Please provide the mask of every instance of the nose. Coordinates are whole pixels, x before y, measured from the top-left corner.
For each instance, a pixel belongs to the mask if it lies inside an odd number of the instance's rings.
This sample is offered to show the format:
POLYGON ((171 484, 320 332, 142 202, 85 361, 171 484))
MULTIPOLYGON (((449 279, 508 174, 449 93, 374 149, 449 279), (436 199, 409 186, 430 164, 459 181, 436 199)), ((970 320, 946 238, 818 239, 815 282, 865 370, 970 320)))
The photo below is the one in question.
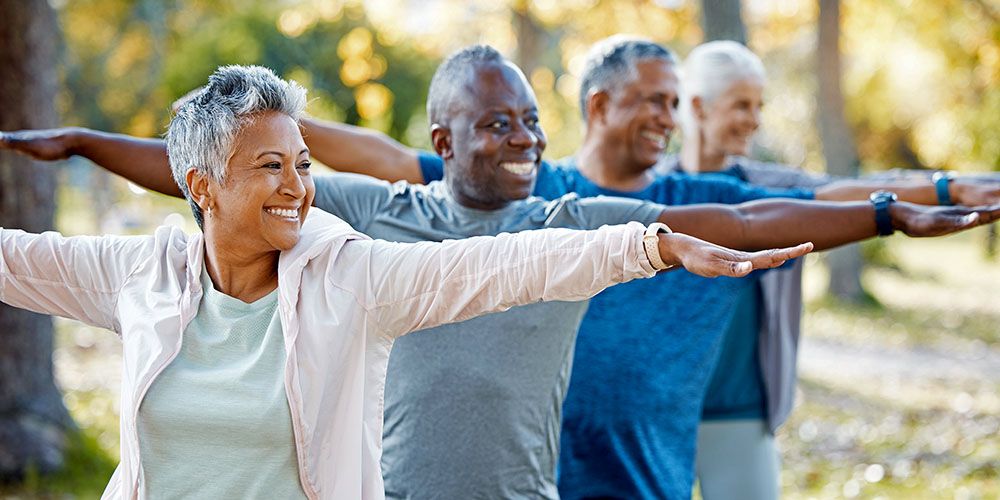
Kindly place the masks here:
POLYGON ((294 199, 300 199, 304 197, 306 193, 306 189, 304 181, 294 165, 284 168, 281 177, 281 184, 279 188, 279 194, 288 196, 294 199))
POLYGON ((671 132, 675 129, 677 121, 677 111, 675 107, 669 104, 664 107, 664 111, 657 114, 657 122, 669 132, 671 132))
POLYGON ((514 129, 509 139, 509 144, 513 147, 520 149, 529 149, 535 147, 540 141, 545 139, 534 132, 526 124, 519 120, 515 121, 514 129))
POLYGON ((761 106, 755 106, 750 114, 750 123, 754 131, 759 128, 761 121, 761 106))

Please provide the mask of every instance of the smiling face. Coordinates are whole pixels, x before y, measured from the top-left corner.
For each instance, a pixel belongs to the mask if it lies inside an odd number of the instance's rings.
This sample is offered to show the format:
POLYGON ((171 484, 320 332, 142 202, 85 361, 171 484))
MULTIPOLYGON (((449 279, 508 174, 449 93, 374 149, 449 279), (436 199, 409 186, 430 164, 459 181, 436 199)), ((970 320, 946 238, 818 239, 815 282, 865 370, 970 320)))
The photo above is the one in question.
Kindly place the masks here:
POLYGON ((760 114, 763 104, 764 81, 756 76, 738 80, 724 92, 712 101, 701 105, 700 126, 704 139, 705 148, 710 152, 726 155, 747 156, 750 152, 753 136, 760 125, 760 114))
POLYGON ((617 89, 609 91, 603 117, 593 117, 602 121, 603 143, 615 148, 619 157, 615 163, 630 172, 641 172, 653 166, 663 153, 676 124, 679 80, 674 65, 661 59, 645 59, 638 62, 635 67, 635 77, 617 89))
POLYGON ((528 197, 532 192, 546 139, 539 123, 536 99, 522 73, 510 62, 498 63, 480 63, 469 74, 467 83, 459 90, 443 123, 432 125, 432 138, 435 148, 445 161, 445 177, 451 191, 459 203, 468 207, 489 210, 501 208, 510 202, 528 197))
POLYGON ((270 111, 256 116, 242 128, 235 141, 234 151, 227 164, 225 178, 221 183, 189 172, 188 179, 193 198, 203 209, 210 208, 206 213, 205 228, 206 238, 214 238, 217 243, 243 255, 289 250, 297 243, 302 225, 313 199, 315 190, 309 170, 309 154, 296 122, 286 114, 270 111))

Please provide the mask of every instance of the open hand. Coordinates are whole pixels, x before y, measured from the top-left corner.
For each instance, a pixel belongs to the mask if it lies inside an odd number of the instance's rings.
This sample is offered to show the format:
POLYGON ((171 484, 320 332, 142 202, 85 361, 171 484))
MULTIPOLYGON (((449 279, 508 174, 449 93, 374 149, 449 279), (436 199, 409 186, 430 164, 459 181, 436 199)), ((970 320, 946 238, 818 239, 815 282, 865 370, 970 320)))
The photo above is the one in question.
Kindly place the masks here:
POLYGON ((35 130, 25 130, 9 132, 0 132, 0 150, 5 149, 16 151, 31 157, 36 160, 46 161, 63 160, 73 155, 73 128, 58 128, 57 129, 35 130))
POLYGON ((957 178, 952 181, 950 188, 952 195, 952 199, 956 205, 960 205, 968 207, 972 207, 996 204, 1000 203, 1000 182, 965 179, 961 178, 957 178))
POLYGON ((894 228, 912 237, 929 237, 950 234, 994 221, 1000 217, 1000 204, 967 208, 968 207, 940 207, 916 205, 903 202, 895 202, 890 207, 890 213, 894 228))
POLYGON ((794 247, 750 252, 734 250, 686 235, 677 233, 660 235, 661 258, 666 253, 673 255, 672 259, 664 258, 665 263, 677 263, 693 274, 706 277, 742 277, 754 270, 778 267, 788 260, 802 256, 813 250, 813 243, 805 243, 794 247))

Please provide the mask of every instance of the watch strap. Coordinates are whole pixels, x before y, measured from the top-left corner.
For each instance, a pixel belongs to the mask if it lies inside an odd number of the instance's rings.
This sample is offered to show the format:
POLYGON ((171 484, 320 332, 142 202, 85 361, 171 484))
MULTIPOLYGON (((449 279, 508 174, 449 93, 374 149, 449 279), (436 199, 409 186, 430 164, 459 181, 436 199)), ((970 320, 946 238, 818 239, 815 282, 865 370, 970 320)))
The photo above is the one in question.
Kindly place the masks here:
POLYGON ((665 224, 657 222, 647 226, 642 239, 645 252, 648 259, 651 265, 655 270, 659 271, 668 269, 675 266, 665 264, 660 256, 658 244, 659 241, 658 234, 663 233, 669 234, 673 231, 665 224))
POLYGON ((870 200, 874 207, 875 211, 875 219, 878 236, 887 236, 892 235, 895 231, 889 210, 890 205, 896 200, 894 193, 882 191, 871 194, 870 200))
POLYGON ((932 176, 932 182, 934 183, 939 205, 950 206, 954 204, 951 198, 949 188, 951 182, 953 178, 953 174, 951 172, 939 171, 932 176))

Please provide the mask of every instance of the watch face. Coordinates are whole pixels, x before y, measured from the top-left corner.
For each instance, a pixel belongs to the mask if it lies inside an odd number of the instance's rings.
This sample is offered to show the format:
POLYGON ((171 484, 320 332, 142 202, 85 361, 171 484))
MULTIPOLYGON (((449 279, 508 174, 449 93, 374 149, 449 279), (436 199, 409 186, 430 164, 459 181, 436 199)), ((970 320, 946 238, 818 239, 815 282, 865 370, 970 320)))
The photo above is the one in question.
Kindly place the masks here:
POLYGON ((871 202, 876 203, 885 203, 897 200, 897 195, 892 192, 881 190, 882 191, 877 191, 871 194, 870 197, 871 202))

